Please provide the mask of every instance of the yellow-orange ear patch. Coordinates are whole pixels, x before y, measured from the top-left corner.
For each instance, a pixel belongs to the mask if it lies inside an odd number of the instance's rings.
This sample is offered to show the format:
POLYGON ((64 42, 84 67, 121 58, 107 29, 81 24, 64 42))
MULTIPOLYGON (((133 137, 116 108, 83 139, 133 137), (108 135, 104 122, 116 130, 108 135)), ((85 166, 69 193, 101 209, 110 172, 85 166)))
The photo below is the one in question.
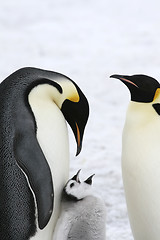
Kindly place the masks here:
POLYGON ((73 102, 79 102, 79 97, 78 93, 75 93, 68 98, 68 99, 73 102))
POLYGON ((160 88, 158 88, 155 93, 153 101, 155 101, 160 95, 160 88))

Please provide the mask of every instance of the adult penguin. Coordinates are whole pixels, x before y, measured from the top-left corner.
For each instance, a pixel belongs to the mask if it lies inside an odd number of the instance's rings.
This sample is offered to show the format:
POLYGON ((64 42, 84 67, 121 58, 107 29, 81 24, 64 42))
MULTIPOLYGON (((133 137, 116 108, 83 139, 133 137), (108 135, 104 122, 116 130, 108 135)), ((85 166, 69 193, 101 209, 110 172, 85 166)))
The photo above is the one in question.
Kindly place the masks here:
POLYGON ((54 229, 59 213, 61 192, 68 178, 69 170, 69 161, 68 138, 66 124, 66 120, 71 127, 75 136, 77 144, 77 155, 80 152, 84 130, 89 114, 89 106, 86 98, 78 86, 69 78, 59 73, 33 68, 23 68, 8 76, 0 85, 0 240, 26 240, 30 239, 43 240, 51 240, 54 229))
POLYGON ((129 88, 131 95, 131 101, 129 105, 126 117, 126 120, 123 132, 122 151, 122 172, 129 217, 133 235, 135 240, 160 240, 160 160, 160 84, 154 78, 143 75, 135 75, 131 76, 119 75, 110 76, 120 80, 129 88))

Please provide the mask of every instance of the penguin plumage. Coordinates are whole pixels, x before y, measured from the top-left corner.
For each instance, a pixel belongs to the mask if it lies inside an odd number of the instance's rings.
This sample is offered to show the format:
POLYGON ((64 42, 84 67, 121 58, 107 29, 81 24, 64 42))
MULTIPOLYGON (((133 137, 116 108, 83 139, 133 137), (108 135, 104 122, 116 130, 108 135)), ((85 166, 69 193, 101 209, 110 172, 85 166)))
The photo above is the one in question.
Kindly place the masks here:
POLYGON ((129 218, 133 234, 135 240, 159 240, 160 232, 159 224, 160 220, 160 176, 160 158, 159 160, 160 152, 160 85, 158 81, 151 77, 143 75, 135 75, 131 76, 121 75, 115 75, 111 76, 120 80, 129 88, 131 95, 131 101, 127 111, 126 120, 123 132, 122 145, 122 173, 129 218))
POLYGON ((67 182, 64 188, 62 196, 62 206, 61 213, 56 226, 54 234, 53 240, 69 240, 67 239, 74 240, 105 240, 106 216, 105 202, 98 196, 94 192, 92 188, 92 179, 94 174, 89 177, 88 179, 83 182, 80 182, 79 177, 80 169, 76 175, 67 182))
POLYGON ((79 88, 72 80, 61 74, 55 72, 32 68, 24 68, 15 72, 5 79, 0 85, 0 184, 0 240, 14 240, 43 239, 50 240, 53 233, 55 223, 58 217, 60 207, 58 202, 60 198, 60 193, 68 177, 69 171, 69 161, 68 138, 65 120, 69 123, 74 133, 77 143, 77 154, 80 152, 84 130, 88 118, 89 110, 87 99, 79 88), (48 136, 44 134, 46 129, 48 136))

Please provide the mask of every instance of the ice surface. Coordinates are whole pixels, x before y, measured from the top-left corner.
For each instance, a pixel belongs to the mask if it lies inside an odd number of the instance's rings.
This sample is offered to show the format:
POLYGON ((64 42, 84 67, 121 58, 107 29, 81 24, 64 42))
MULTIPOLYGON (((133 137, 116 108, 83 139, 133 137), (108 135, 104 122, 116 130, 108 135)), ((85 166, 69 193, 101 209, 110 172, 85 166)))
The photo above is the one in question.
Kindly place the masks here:
POLYGON ((125 0, 75 0, 48 0, 44 1, 40 0, 30 0, 26 1, 14 0, 1 1, 0 12, 0 77, 3 79, 18 68, 25 66, 31 66, 58 71, 68 76, 77 82, 88 98, 90 105, 90 118, 86 129, 82 153, 75 159, 76 148, 72 133, 69 129, 71 156, 71 175, 75 173, 78 169, 82 168, 82 177, 86 177, 90 174, 95 173, 94 184, 98 192, 105 200, 107 212, 107 218, 106 227, 108 240, 133 240, 128 220, 121 173, 121 136, 125 118, 125 114, 129 99, 129 94, 125 86, 115 79, 109 79, 110 75, 115 73, 124 74, 128 74, 143 73, 154 77, 160 80, 160 16, 159 11, 160 5, 160 1, 138 0, 131 1, 125 0))

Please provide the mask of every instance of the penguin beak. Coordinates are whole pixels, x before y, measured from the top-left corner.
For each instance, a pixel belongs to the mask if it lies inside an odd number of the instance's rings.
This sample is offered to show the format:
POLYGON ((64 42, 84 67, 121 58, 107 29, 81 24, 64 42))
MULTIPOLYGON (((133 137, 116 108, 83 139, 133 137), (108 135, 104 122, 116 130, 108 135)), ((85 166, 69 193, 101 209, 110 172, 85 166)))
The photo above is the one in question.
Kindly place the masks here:
POLYGON ((80 153, 82 146, 82 142, 80 134, 80 131, 78 126, 77 123, 75 123, 77 132, 76 136, 77 146, 77 151, 76 156, 80 153))
POLYGON ((62 112, 66 120, 72 129, 73 132, 76 140, 77 145, 77 149, 76 156, 81 152, 82 147, 82 143, 84 132, 85 127, 88 120, 89 114, 89 106, 88 102, 86 98, 82 92, 77 85, 76 85, 79 96, 79 101, 77 102, 73 102, 67 99, 63 102, 61 109, 62 112))
POLYGON ((92 179, 94 175, 95 177, 95 174, 91 175, 88 179, 87 178, 84 182, 90 185, 92 185, 92 179))
POLYGON ((78 170, 77 174, 73 176, 74 177, 70 180, 74 180, 79 183, 80 183, 79 174, 81 170, 82 169, 78 170))
POLYGON ((120 75, 114 74, 115 75, 111 75, 110 78, 113 78, 118 79, 127 84, 128 83, 138 88, 140 88, 136 85, 138 84, 136 84, 132 81, 128 79, 127 80, 127 76, 120 75))

